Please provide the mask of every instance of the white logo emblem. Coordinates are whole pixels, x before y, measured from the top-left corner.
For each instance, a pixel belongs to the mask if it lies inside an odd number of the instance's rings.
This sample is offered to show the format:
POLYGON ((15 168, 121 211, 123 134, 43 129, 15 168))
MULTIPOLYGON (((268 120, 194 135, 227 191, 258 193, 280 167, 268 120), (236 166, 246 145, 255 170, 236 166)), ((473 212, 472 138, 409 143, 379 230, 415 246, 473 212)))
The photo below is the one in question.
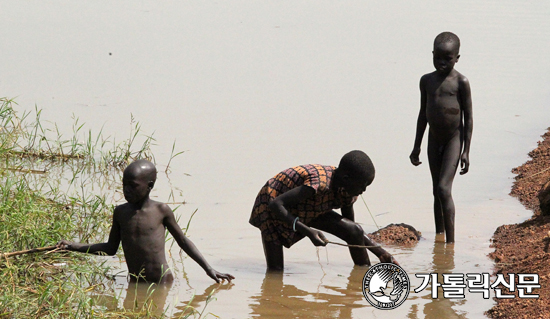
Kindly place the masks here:
POLYGON ((401 305, 407 298, 410 290, 410 281, 408 276, 404 270, 399 266, 391 263, 379 263, 370 267, 364 276, 362 288, 364 297, 370 304, 376 308, 386 310, 394 309, 401 305))

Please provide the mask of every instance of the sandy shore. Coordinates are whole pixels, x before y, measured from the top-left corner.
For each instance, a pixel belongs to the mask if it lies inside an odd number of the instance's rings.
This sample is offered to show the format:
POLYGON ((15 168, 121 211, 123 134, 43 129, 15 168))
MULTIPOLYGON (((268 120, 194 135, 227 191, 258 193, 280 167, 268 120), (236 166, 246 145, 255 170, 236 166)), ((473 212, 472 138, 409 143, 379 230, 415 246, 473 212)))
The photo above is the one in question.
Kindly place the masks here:
POLYGON ((498 227, 494 234, 492 246, 496 250, 489 255, 495 262, 494 274, 501 273, 507 278, 509 273, 539 274, 541 289, 535 289, 533 293, 539 295, 539 299, 522 299, 518 297, 518 288, 515 292, 515 299, 497 299, 497 304, 486 313, 490 318, 550 318, 550 291, 549 286, 550 280, 550 255, 549 251, 550 239, 550 216, 541 216, 537 195, 541 188, 550 178, 550 149, 550 127, 540 141, 538 147, 528 154, 532 158, 522 165, 511 171, 517 175, 511 191, 511 195, 518 198, 520 202, 533 211, 533 216, 523 223, 511 225, 505 225, 498 227))

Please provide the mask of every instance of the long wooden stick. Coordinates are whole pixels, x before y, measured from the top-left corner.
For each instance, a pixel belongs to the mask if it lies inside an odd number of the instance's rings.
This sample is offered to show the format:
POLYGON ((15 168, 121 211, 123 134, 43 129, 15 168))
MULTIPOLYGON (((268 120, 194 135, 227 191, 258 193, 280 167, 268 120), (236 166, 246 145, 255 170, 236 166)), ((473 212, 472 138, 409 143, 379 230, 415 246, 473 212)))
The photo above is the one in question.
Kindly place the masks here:
POLYGON ((20 251, 13 252, 7 253, 0 253, 0 258, 7 258, 13 256, 21 255, 26 254, 39 252, 50 251, 54 250, 58 248, 57 246, 48 246, 46 247, 34 248, 32 249, 20 251))
POLYGON ((341 246, 357 248, 375 248, 382 247, 378 245, 372 246, 356 245, 346 244, 330 241, 326 241, 328 242, 326 243, 333 244, 341 246))

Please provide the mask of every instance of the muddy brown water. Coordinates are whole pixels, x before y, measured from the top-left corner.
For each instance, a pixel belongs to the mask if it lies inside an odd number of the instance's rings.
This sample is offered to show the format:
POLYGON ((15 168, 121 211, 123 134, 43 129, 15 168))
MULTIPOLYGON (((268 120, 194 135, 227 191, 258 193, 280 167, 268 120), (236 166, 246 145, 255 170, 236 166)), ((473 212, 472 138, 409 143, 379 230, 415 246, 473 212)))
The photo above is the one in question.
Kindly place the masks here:
MULTIPOLYGON (((497 226, 522 220, 530 213, 508 195, 512 176, 510 169, 522 163, 550 122, 547 109, 550 101, 549 71, 550 3, 542 0, 519 6, 516 1, 334 2, 254 2, 60 1, 38 2, 2 1, 0 28, 0 96, 15 97, 22 108, 43 107, 43 118, 57 122, 64 133, 70 131, 72 113, 97 131, 104 125, 104 133, 124 139, 130 132, 130 113, 142 123, 143 133, 155 132, 157 163, 167 163, 174 139, 178 149, 187 151, 172 162, 170 179, 161 173, 153 196, 166 202, 172 187, 177 199, 188 202, 176 210, 184 227, 194 209, 198 210, 187 233, 215 268, 235 275, 235 282, 218 288, 191 259, 179 258, 177 248, 171 250, 176 282, 168 289, 159 290, 153 298, 172 316, 180 315, 188 303, 202 310, 208 296, 216 289, 205 310, 222 318, 376 318, 390 316, 397 318, 482 318, 494 301, 469 292, 463 300, 432 299, 430 289, 410 294, 405 304, 390 312, 371 307, 361 295, 361 281, 367 269, 353 266, 345 247, 330 246, 318 250, 305 240, 285 252, 285 274, 266 274, 259 231, 247 223, 254 198, 263 183, 283 168, 306 163, 336 164, 343 153, 360 148, 370 155, 377 169, 376 178, 364 195, 375 220, 361 201, 356 204, 356 218, 369 233, 390 223, 408 223, 421 231, 425 238, 412 248, 388 247, 411 277, 412 290, 420 284, 414 273, 492 273, 492 263, 487 257, 491 235, 497 226), (456 177, 453 192, 457 209, 455 245, 446 245, 434 233, 430 179, 425 152, 420 155, 424 164, 416 168, 409 163, 419 105, 418 81, 421 75, 432 71, 431 48, 434 36, 445 30, 454 31, 462 40, 461 57, 456 68, 470 79, 473 97, 474 123, 470 174, 456 177)), ((129 287, 122 275, 114 293, 121 296, 121 308, 130 299, 144 297, 143 288, 129 287)))

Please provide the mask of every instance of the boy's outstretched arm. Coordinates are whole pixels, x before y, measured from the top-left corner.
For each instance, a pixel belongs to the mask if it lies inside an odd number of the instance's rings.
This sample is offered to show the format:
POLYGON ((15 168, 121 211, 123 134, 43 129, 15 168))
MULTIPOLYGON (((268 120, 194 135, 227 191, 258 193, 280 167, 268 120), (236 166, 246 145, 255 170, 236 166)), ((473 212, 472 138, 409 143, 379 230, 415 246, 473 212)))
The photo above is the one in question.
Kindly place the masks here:
POLYGON ((115 207, 115 211, 113 215, 113 221, 108 240, 106 243, 89 244, 85 244, 72 242, 66 240, 62 240, 57 243, 57 247, 63 249, 80 252, 93 254, 102 255, 106 254, 111 256, 116 254, 120 243, 120 226, 116 220, 117 210, 115 207))
POLYGON ((424 134, 427 126, 426 107, 427 99, 425 87, 426 87, 426 75, 421 78, 420 83, 421 101, 420 105, 420 109, 417 121, 416 133, 414 145, 413 149, 410 155, 410 160, 413 165, 417 166, 421 164, 419 159, 419 155, 421 150, 421 145, 424 134))
POLYGON ((162 204, 161 207, 164 216, 163 223, 174 239, 178 244, 187 254, 190 257, 204 269, 208 276, 215 280, 218 284, 222 280, 226 280, 230 281, 236 278, 229 274, 220 273, 211 267, 197 248, 190 239, 187 238, 178 224, 171 209, 166 204, 162 204))
POLYGON ((459 81, 460 104, 462 109, 463 116, 464 122, 464 129, 463 133, 464 143, 463 149, 460 160, 461 162, 461 169, 460 174, 462 175, 467 173, 469 169, 469 157, 470 145, 472 136, 473 128, 473 123, 472 102, 470 86, 468 79, 466 77, 462 76, 459 81))
POLYGON ((299 232, 303 234, 309 238, 315 246, 327 246, 327 240, 321 231, 311 228, 304 224, 298 219, 287 211, 286 206, 291 206, 298 203, 301 200, 314 196, 315 190, 311 187, 303 185, 292 189, 278 196, 272 201, 269 204, 268 208, 278 216, 282 220, 299 232))

